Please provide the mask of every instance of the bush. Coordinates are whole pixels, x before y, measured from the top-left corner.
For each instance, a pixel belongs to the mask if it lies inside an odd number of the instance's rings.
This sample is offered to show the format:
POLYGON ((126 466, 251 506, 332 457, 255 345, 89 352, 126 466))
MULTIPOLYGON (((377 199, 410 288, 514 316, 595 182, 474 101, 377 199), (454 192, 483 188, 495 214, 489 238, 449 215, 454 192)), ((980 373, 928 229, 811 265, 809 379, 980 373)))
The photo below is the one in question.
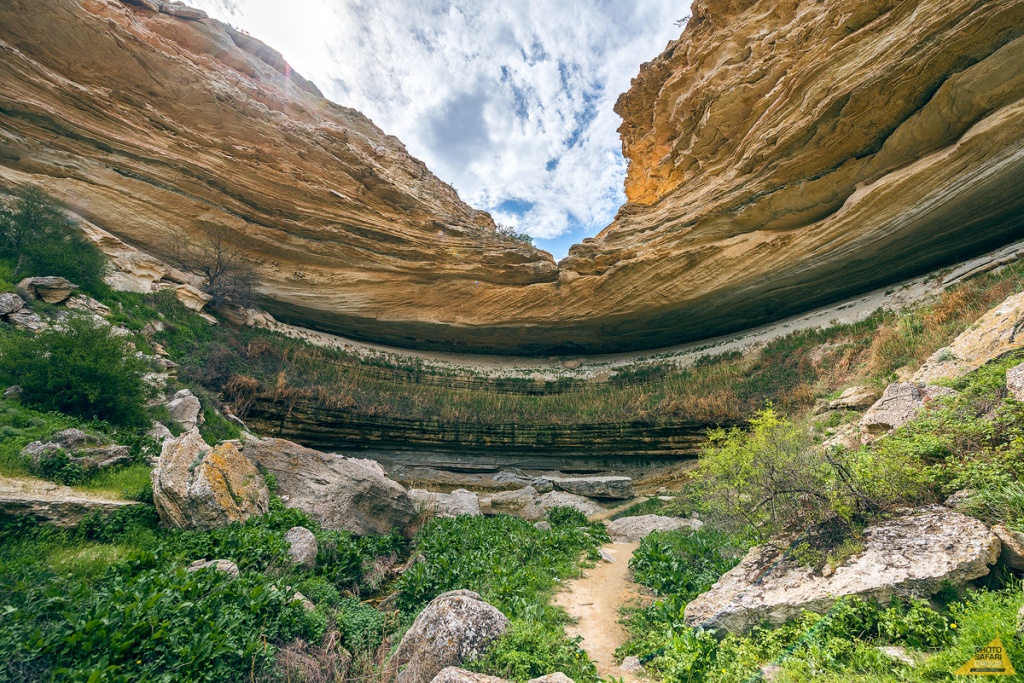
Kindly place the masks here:
POLYGON ((720 577, 739 562, 738 557, 746 545, 723 533, 706 529, 695 532, 685 531, 655 532, 644 538, 630 561, 635 580, 661 596, 677 595, 688 601, 709 589, 720 577))
POLYGON ((22 399, 26 404, 86 419, 101 419, 116 425, 144 426, 147 422, 145 408, 148 390, 142 378, 149 367, 133 355, 134 351, 124 337, 111 336, 109 327, 84 317, 70 316, 58 326, 53 326, 37 336, 14 333, 0 335, 0 382, 20 384, 24 390, 22 399))
POLYGON ((467 669, 522 683, 555 672, 561 672, 578 683, 598 682, 596 668, 579 646, 582 638, 566 639, 561 625, 523 620, 515 620, 506 633, 490 646, 485 656, 467 665, 467 669))
POLYGON ((62 276, 93 294, 105 292, 107 288, 103 281, 107 261, 103 254, 81 234, 76 225, 67 219, 57 205, 38 189, 30 188, 20 193, 12 208, 0 211, 0 258, 10 260, 14 265, 11 275, 16 280, 32 276, 62 276))

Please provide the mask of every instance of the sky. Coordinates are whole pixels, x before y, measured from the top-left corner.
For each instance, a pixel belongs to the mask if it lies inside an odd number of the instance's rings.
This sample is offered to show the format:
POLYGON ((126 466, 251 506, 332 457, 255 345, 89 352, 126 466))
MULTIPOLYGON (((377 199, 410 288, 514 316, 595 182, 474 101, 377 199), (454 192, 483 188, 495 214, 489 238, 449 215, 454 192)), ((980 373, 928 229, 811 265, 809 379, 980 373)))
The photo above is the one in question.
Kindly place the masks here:
POLYGON ((191 4, 255 36, 282 52, 295 69, 318 85, 327 98, 363 112, 386 132, 397 136, 443 180, 453 185, 468 204, 491 212, 496 221, 532 235, 536 245, 561 259, 572 244, 605 228, 625 199, 622 187, 626 168, 617 129, 621 122, 612 107, 644 62, 656 57, 682 31, 677 22, 688 14, 688 0, 303 0, 189 0, 191 4))

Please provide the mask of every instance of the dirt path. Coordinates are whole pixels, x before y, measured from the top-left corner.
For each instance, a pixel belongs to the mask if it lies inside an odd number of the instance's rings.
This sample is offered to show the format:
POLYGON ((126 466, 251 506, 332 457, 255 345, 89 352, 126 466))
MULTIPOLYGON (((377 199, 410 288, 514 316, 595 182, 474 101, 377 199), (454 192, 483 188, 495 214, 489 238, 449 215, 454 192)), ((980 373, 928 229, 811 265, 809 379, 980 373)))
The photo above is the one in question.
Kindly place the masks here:
POLYGON ((640 597, 637 587, 628 577, 628 561, 639 544, 608 544, 602 549, 614 557, 614 562, 599 561, 594 568, 586 570, 586 577, 570 582, 564 591, 555 596, 555 602, 578 620, 577 624, 568 626, 566 630, 569 636, 583 636, 582 647, 596 664, 599 676, 622 678, 628 683, 637 680, 633 673, 621 670, 615 665, 614 651, 626 641, 626 632, 618 622, 620 608, 640 597))

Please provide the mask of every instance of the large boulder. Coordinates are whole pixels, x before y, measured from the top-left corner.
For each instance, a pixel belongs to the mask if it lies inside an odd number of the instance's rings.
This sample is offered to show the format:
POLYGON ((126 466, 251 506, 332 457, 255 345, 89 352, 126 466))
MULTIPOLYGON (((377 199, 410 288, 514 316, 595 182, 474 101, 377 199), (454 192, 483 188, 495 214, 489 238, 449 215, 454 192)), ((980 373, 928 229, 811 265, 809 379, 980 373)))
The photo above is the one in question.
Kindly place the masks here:
POLYGON ((169 403, 165 406, 173 419, 187 431, 194 429, 204 423, 204 417, 201 401, 186 388, 177 392, 169 403))
POLYGON ((882 396, 865 414, 859 424, 863 433, 874 435, 883 434, 894 430, 913 420, 922 408, 939 397, 954 395, 954 391, 948 388, 908 382, 890 384, 885 390, 882 396))
POLYGON ((246 519, 251 516, 265 514, 269 508, 269 491, 261 474, 230 442, 210 449, 196 428, 178 438, 165 441, 157 466, 151 473, 154 502, 162 523, 169 527, 208 530, 246 519))
POLYGON ((647 536, 656 531, 672 531, 682 529, 697 531, 704 525, 700 520, 668 517, 656 515, 642 515, 644 516, 625 517, 608 523, 607 528, 612 541, 616 543, 637 543, 647 536))
POLYGON ((1019 332, 1024 324, 1024 293, 1019 293, 1008 298, 983 316, 967 330, 956 338, 948 347, 938 350, 913 376, 913 381, 931 383, 941 379, 961 377, 1010 352, 1024 347, 1024 336, 1019 332))
POLYGON ((278 492, 288 507, 301 509, 326 528, 346 530, 359 535, 386 534, 397 529, 406 533, 417 514, 414 503, 402 486, 383 475, 380 471, 355 460, 306 448, 282 439, 266 439, 247 443, 243 453, 255 464, 273 474, 277 482, 278 492))
POLYGON ((92 514, 105 515, 136 503, 73 490, 69 487, 32 479, 17 479, 0 476, 0 516, 29 517, 39 521, 51 523, 57 526, 69 528, 77 526, 85 516, 92 514))
POLYGON ((870 407, 879 397, 878 391, 872 387, 866 386, 855 386, 847 389, 836 399, 830 402, 827 407, 831 410, 858 410, 870 407))
POLYGON ((289 555, 296 564, 310 568, 315 566, 319 550, 317 538, 310 530, 304 527, 293 527, 286 532, 285 539, 289 546, 289 555))
POLYGON ((1000 564, 1012 571, 1018 573, 1024 572, 1024 534, 1010 529, 1003 525, 997 525, 991 530, 1001 541, 1000 564))
POLYGON ((10 293, 2 293, 0 296, 0 316, 5 316, 23 309, 25 305, 25 301, 18 295, 10 293))
POLYGON ((594 501, 585 497, 561 491, 553 491, 541 496, 519 513, 520 517, 532 521, 539 520, 546 516, 547 512, 556 507, 570 507, 582 512, 587 518, 600 513, 605 510, 594 501))
POLYGON ((446 667, 459 665, 483 654, 488 646, 505 632, 510 621, 498 610, 482 600, 478 594, 463 589, 438 596, 421 612, 403 638, 391 659, 386 664, 382 679, 383 683, 429 683, 446 667))
POLYGON ((634 497, 630 477, 620 476, 598 476, 596 477, 548 477, 557 490, 591 498, 616 499, 628 499, 634 497))
POLYGON ((852 596, 886 603, 894 596, 930 597, 949 585, 958 587, 987 574, 1000 555, 1000 541, 982 522, 956 512, 937 508, 870 527, 863 533, 864 550, 834 570, 831 576, 818 576, 813 569, 799 566, 778 548, 763 546, 753 548, 739 565, 722 576, 712 589, 690 602, 685 611, 684 619, 687 626, 743 633, 763 622, 779 625, 807 611, 825 614, 839 597, 852 596))
POLYGON ((439 493, 416 489, 409 489, 408 496, 425 511, 436 517, 448 518, 466 515, 471 516, 481 516, 481 508, 477 494, 464 489, 458 489, 449 494, 439 493))
POLYGON ((48 276, 46 277, 32 277, 21 280, 16 287, 17 293, 27 301, 41 300, 49 304, 59 304, 67 300, 79 287, 62 277, 48 276))
POLYGON ((497 493, 480 501, 482 511, 486 514, 509 514, 514 515, 519 513, 525 508, 534 503, 540 495, 534 486, 527 486, 521 489, 513 491, 505 491, 497 493))

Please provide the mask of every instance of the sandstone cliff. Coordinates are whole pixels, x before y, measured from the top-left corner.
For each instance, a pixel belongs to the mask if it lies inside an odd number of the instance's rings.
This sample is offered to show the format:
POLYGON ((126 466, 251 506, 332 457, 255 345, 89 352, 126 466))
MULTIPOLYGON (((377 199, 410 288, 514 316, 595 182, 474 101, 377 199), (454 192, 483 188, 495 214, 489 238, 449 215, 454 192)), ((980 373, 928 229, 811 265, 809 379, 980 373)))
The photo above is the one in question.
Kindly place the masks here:
POLYGON ((260 266, 268 309, 283 320, 399 345, 520 353, 648 348, 725 333, 898 280, 1024 236, 1024 0, 868 0, 851 4, 832 0, 698 0, 683 36, 644 68, 620 103, 629 202, 602 235, 575 247, 557 268, 546 254, 498 239, 487 216, 471 209, 400 146, 357 112, 331 104, 258 41, 211 20, 188 21, 109 0, 2 0, 0 9, 0 185, 36 182, 103 229, 160 255, 180 230, 196 237, 213 226, 228 226, 260 266))

